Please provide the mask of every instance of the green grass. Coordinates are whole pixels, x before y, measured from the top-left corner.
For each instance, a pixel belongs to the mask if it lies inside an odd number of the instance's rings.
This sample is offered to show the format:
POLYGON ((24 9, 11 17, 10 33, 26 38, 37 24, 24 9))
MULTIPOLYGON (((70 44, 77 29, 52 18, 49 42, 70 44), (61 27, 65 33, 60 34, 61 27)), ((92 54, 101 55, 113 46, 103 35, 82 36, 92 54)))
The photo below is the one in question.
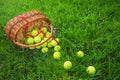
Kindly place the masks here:
POLYGON ((0 80, 119 80, 120 78, 120 23, 120 0, 0 0, 0 80), (44 54, 39 50, 34 50, 22 49, 16 46, 8 39, 4 33, 4 29, 7 22, 12 18, 18 15, 31 10, 38 10, 44 13, 51 21, 54 27, 59 29, 60 33, 56 36, 60 38, 60 44, 62 48, 61 53, 62 55, 61 60, 57 60, 53 59, 52 54, 53 56, 53 52, 51 49, 48 54, 44 54), (86 72, 86 67, 90 65, 92 65, 96 67, 96 74, 93 76, 88 75, 86 72), (65 60, 69 60, 72 62, 73 66, 71 70, 69 71, 64 70, 63 65, 64 61, 67 61, 65 60), (80 59, 76 57, 76 52, 79 50, 83 50, 85 53, 85 57, 81 59, 80 59))

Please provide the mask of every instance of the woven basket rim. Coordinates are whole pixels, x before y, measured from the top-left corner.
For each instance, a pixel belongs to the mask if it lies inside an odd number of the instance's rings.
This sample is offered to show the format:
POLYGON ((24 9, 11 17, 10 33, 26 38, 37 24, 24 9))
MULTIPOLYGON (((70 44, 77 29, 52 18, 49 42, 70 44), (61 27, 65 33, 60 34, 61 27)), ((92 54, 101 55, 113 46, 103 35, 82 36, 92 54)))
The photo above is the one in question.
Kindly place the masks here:
MULTIPOLYGON (((25 24, 19 26, 21 26, 20 28, 16 31, 14 35, 16 37, 14 39, 10 38, 10 34, 7 35, 7 33, 6 33, 7 36, 11 41, 18 46, 23 47, 23 48, 28 48, 28 47, 36 47, 41 45, 43 44, 46 42, 50 39, 52 38, 52 34, 53 34, 53 28, 51 23, 49 19, 45 17, 45 15, 42 14, 41 12, 35 11, 35 13, 41 14, 41 17, 38 17, 38 18, 36 17, 36 19, 34 18, 35 19, 29 22, 30 23, 40 19, 46 21, 48 23, 48 26, 50 28, 50 36, 46 37, 46 40, 40 43, 32 44, 30 46, 29 44, 26 44, 19 42, 16 39, 18 39, 16 38, 19 31, 22 28, 22 26, 25 26, 25 24)), ((17 16, 10 20, 9 21, 7 24, 10 23, 10 21, 11 21, 16 18, 19 17, 20 15, 17 16)), ((21 16, 25 14, 32 13, 33 12, 34 15, 34 12, 32 11, 22 14, 21 16)), ((7 30, 6 27, 5 30, 7 30)), ((8 27, 10 26, 8 25, 8 27)), ((29 20, 29 17, 28 17, 29 20)), ((14 25, 14 24, 11 24, 14 25)), ((11 26, 10 29, 11 29, 11 26)), ((33 17, 34 17, 34 16, 33 17)), ((27 18, 26 19, 27 19, 27 18)), ((7 27, 7 26, 6 26, 7 27)))

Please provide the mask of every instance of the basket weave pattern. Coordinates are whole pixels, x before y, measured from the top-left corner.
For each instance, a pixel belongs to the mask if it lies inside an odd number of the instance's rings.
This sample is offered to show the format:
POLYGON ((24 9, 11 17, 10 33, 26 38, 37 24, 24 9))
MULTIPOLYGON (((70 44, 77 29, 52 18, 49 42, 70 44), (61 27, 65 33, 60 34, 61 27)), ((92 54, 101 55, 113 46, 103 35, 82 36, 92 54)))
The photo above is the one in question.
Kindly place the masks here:
POLYGON ((48 40, 49 40, 52 35, 52 25, 49 19, 46 18, 41 12, 35 11, 32 11, 25 13, 14 18, 10 20, 7 24, 5 28, 5 32, 7 36, 12 42, 21 47, 25 47, 23 48, 29 47, 33 47, 38 46, 44 43, 48 40), (25 41, 26 33, 28 33, 32 30, 38 28, 36 29, 41 29, 43 26, 47 28, 49 32, 50 31, 51 32, 51 36, 49 37, 48 38, 45 42, 36 44, 30 45, 25 44, 25 41), (25 31, 25 29, 27 26, 28 25, 27 31, 25 31), (42 27, 41 25, 42 23, 42 27))

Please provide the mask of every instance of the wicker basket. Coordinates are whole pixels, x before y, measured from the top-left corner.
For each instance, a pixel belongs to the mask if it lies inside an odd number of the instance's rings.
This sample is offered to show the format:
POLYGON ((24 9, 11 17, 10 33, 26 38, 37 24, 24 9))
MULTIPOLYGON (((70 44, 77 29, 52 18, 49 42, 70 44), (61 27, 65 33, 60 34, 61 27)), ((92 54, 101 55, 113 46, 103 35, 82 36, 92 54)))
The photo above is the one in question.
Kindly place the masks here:
POLYGON ((30 47, 34 47, 39 46, 43 44, 47 41, 52 37, 52 34, 53 30, 52 25, 49 19, 46 18, 41 12, 37 11, 32 11, 25 13, 14 18, 10 20, 7 24, 5 28, 5 32, 8 38, 15 44, 21 47, 25 48, 30 47), (44 42, 30 45, 26 44, 25 43, 26 34, 30 32, 31 30, 36 29, 41 29, 42 27, 46 27, 51 34, 44 42))

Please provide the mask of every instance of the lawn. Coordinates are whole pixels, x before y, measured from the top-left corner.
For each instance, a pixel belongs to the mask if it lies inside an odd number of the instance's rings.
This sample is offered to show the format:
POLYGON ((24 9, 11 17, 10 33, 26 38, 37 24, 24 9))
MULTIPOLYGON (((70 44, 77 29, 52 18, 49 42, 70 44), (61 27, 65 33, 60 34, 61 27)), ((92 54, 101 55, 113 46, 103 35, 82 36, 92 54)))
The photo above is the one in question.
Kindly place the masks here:
POLYGON ((120 0, 0 0, 0 80, 119 80, 120 78, 120 0), (42 12, 51 20, 52 24, 57 30, 56 32, 57 32, 55 36, 59 38, 60 40, 60 45, 62 48, 60 52, 61 52, 61 56, 60 60, 55 60, 53 57, 53 52, 51 48, 49 52, 45 54, 44 54, 38 49, 31 50, 27 49, 22 49, 19 47, 13 44, 6 36, 4 32, 4 29, 8 21, 12 18, 18 15, 32 10, 38 10, 42 12), (70 60, 72 62, 72 66, 71 70, 67 71, 63 68, 63 65, 66 60, 70 60), (96 72, 93 76, 89 75, 86 71, 86 68, 91 65, 96 68, 96 72), (76 52, 78 51, 80 50, 84 51, 85 55, 83 58, 79 58, 76 56, 76 52))

